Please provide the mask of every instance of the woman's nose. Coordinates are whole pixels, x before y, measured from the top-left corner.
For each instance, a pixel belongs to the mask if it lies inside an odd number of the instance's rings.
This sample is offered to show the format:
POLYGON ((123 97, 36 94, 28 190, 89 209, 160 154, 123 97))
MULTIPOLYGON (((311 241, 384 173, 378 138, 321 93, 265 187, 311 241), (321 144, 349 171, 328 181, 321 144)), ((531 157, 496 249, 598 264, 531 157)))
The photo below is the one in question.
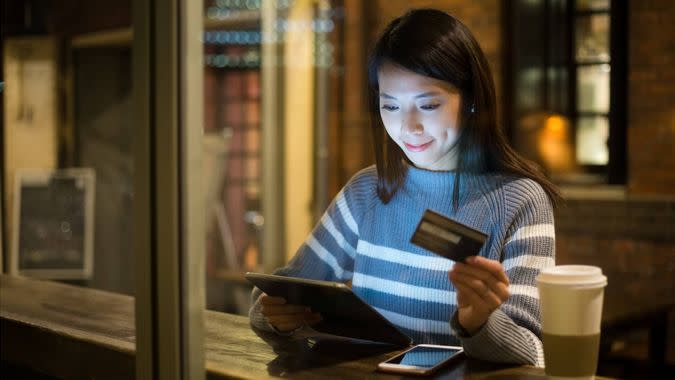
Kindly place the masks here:
POLYGON ((404 117, 402 123, 401 128, 403 133, 408 134, 418 135, 423 133, 424 129, 422 124, 414 114, 415 113, 410 113, 404 117))

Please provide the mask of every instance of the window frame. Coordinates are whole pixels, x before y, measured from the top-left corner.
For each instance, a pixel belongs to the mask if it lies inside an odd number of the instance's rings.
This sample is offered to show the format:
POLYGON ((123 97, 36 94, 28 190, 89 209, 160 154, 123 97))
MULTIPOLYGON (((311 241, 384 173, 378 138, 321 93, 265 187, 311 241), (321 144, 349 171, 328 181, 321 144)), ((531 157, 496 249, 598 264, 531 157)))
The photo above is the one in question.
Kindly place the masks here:
POLYGON ((201 38, 203 32, 202 1, 176 0, 161 2, 150 0, 133 0, 133 53, 132 58, 133 98, 135 109, 135 169, 134 250, 137 256, 136 269, 135 319, 136 333, 136 377, 140 379, 205 379, 204 343, 204 233, 201 188, 192 185, 201 179, 201 128, 203 117, 203 50, 201 38))
MULTIPOLYGON (((610 107, 608 112, 609 134, 607 143, 609 154, 608 165, 579 165, 576 156, 576 140, 577 120, 580 115, 576 108, 576 89, 577 74, 575 58, 575 18, 576 0, 564 0, 557 2, 550 0, 528 1, 511 0, 504 3, 502 10, 502 85, 501 114, 507 136, 514 146, 519 139, 519 117, 534 113, 565 116, 570 122, 570 133, 575 165, 578 169, 553 179, 561 184, 570 185, 625 185, 627 181, 627 164, 626 151, 628 116, 628 76, 627 72, 628 42, 628 3, 623 1, 610 0, 610 25, 609 48, 611 65, 610 76, 610 107), (530 89, 540 100, 535 107, 518 108, 518 74, 528 67, 534 67, 545 75, 530 89), (517 25, 529 24, 533 33, 539 33, 544 36, 532 46, 525 46, 522 28, 517 25), (563 68, 566 79, 559 81, 549 75, 552 69, 563 68), (525 53, 525 49, 532 49, 533 54, 540 57, 535 66, 525 53), (565 29, 561 34, 550 26, 560 21, 565 29), (557 55, 562 50, 564 56, 557 55)), ((578 14, 603 13, 608 11, 589 10, 578 14)))
POLYGON ((612 184, 625 184, 627 175, 626 159, 627 107, 627 50, 628 36, 627 3, 623 1, 611 0, 608 9, 597 9, 577 10, 578 0, 569 0, 567 12, 568 16, 568 39, 569 44, 568 55, 569 59, 568 66, 568 99, 569 113, 574 137, 575 159, 577 163, 576 154, 576 139, 580 118, 598 116, 608 118, 609 129, 607 146, 608 150, 608 165, 580 165, 584 172, 603 177, 603 183, 612 184), (609 15, 609 53, 610 57, 608 61, 585 61, 581 62, 576 59, 576 24, 582 18, 591 17, 595 15, 609 15), (610 65, 609 94, 609 108, 607 112, 582 111, 578 109, 577 102, 578 98, 577 87, 579 72, 579 68, 598 65, 605 64, 610 65))

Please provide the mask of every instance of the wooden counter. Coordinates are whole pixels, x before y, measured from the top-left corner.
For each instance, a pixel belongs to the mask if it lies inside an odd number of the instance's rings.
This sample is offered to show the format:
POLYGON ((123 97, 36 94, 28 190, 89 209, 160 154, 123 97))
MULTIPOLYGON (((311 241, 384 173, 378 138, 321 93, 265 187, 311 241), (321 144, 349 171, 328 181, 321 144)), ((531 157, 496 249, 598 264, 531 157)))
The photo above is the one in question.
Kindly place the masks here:
MULTIPOLYGON (((135 328, 132 297, 91 289, 0 274, 0 330, 2 346, 1 359, 6 362, 63 378, 129 379, 134 377, 135 328)), ((230 378, 260 379, 274 377, 286 377, 302 379, 342 379, 347 378, 396 379, 401 377, 375 372, 376 364, 395 353, 389 348, 366 344, 320 342, 313 345, 304 340, 282 339, 273 334, 258 334, 252 330, 246 317, 206 311, 206 366, 209 379, 230 378)), ((543 369, 526 366, 503 366, 475 360, 467 360, 438 374, 436 378, 451 379, 545 379, 543 369)))

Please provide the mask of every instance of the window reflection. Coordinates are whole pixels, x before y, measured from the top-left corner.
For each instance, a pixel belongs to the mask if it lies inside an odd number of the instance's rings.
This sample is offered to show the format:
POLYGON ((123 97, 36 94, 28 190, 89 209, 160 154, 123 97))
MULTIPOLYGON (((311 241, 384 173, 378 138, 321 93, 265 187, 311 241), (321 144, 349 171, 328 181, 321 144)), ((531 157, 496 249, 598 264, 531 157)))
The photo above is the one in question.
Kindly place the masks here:
POLYGON ((609 9, 610 5, 610 0, 576 0, 575 2, 577 10, 605 10, 609 9))
POLYGON ((3 186, 7 239, 14 242, 6 245, 7 252, 14 250, 17 255, 8 268, 37 261, 46 272, 20 272, 26 275, 62 280, 75 284, 127 294, 134 294, 134 256, 132 246, 133 171, 134 161, 132 149, 133 121, 131 66, 131 7, 128 1, 106 4, 90 2, 41 2, 8 2, 3 8, 3 59, 5 87, 3 94, 5 112, 3 126, 5 155, 3 186), (71 264, 90 266, 78 272, 71 264))
POLYGON ((601 65, 580 66, 577 71, 577 109, 582 112, 585 111, 605 113, 609 112, 610 106, 610 66, 607 64, 599 64, 601 65))
POLYGON ((95 244, 94 277, 91 286, 130 294, 134 294, 133 219, 133 155, 132 144, 134 131, 133 118, 131 68, 131 47, 102 46, 77 49, 73 55, 73 72, 74 82, 73 101, 75 142, 74 165, 93 169, 96 173, 95 222, 95 244))
POLYGON ((609 36, 610 18, 608 14, 599 14, 582 17, 578 17, 575 26, 575 34, 576 60, 580 62, 607 62, 610 60, 609 45, 609 36))
POLYGON ((260 242, 263 223, 260 219, 261 151, 261 49, 262 40, 260 1, 235 1, 205 1, 204 61, 204 184, 206 191, 206 238, 207 308, 243 314, 248 310, 248 286, 243 278, 244 271, 261 271, 260 242))
POLYGON ((581 117, 578 122, 576 140, 576 155, 577 159, 581 164, 588 165, 606 165, 609 158, 607 143, 609 135, 609 123, 607 117, 599 116, 594 117, 581 117))
POLYGON ((338 19, 343 17, 342 2, 300 0, 275 2, 211 0, 204 3, 204 136, 220 149, 204 149, 204 184, 209 199, 206 204, 207 308, 246 315, 249 307, 248 295, 251 287, 242 274, 247 271, 269 271, 286 262, 304 240, 333 194, 329 194, 327 166, 329 128, 336 128, 340 116, 329 119, 328 104, 340 94, 342 74, 336 64, 335 42, 338 38, 338 19), (268 220, 267 215, 271 215, 279 220, 268 220))

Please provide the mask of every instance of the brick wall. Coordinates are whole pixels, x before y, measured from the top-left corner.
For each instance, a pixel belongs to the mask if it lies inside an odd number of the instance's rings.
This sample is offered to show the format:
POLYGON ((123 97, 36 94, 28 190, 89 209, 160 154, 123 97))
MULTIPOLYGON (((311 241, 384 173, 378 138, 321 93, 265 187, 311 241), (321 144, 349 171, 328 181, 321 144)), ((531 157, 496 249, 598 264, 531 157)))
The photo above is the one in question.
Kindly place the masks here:
POLYGON ((675 200, 594 200, 568 199, 565 205, 556 211, 557 253, 557 264, 586 264, 600 266, 609 278, 609 287, 620 289, 629 299, 655 302, 669 301, 675 305, 675 200))
POLYGON ((628 188, 631 194, 648 194, 659 193, 675 194, 675 45, 673 37, 675 33, 675 2, 668 0, 652 0, 650 1, 631 1, 629 7, 629 57, 628 68, 629 72, 628 117, 628 188))

